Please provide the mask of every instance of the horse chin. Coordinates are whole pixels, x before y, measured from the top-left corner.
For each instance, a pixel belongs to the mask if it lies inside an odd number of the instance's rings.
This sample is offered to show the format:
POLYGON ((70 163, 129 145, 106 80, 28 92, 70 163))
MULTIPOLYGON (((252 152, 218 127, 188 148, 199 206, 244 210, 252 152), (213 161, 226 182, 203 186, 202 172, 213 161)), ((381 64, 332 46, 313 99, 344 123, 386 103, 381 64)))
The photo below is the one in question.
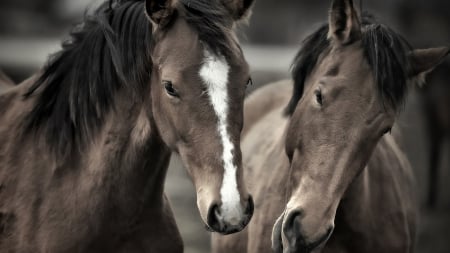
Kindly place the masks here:
POLYGON ((218 233, 222 235, 227 235, 235 233, 242 231, 245 226, 242 226, 242 228, 234 228, 229 230, 223 231, 217 231, 205 223, 204 224, 205 230, 209 232, 213 232, 218 233))
MULTIPOLYGON (((225 224, 222 220, 217 223, 212 223, 211 225, 207 223, 203 223, 205 224, 205 229, 210 232, 214 232, 218 233, 222 235, 227 235, 239 232, 243 230, 249 223, 251 219, 253 213, 251 213, 247 215, 246 214, 242 221, 235 225, 225 224)), ((210 220, 209 217, 208 220, 210 220)))
POLYGON ((204 227, 206 231, 211 232, 215 232, 210 226, 205 223, 204 222, 204 227))
POLYGON ((241 206, 231 206, 238 208, 235 210, 229 211, 229 209, 223 209, 222 203, 213 197, 216 195, 211 193, 214 189, 204 187, 197 189, 197 206, 206 231, 214 232, 225 235, 236 233, 244 229, 249 223, 252 217, 254 209, 254 204, 251 195, 248 195, 247 204, 242 205, 239 201, 241 206))

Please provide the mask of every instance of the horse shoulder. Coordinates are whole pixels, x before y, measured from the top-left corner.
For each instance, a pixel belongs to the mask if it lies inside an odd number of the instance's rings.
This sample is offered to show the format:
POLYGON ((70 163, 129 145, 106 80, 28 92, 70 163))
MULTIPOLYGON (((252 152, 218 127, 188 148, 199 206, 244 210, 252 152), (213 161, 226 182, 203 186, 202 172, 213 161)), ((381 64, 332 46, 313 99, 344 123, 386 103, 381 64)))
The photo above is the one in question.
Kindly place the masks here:
POLYGON ((258 184, 263 179, 271 177, 273 171, 279 172, 279 168, 288 166, 288 162, 284 150, 285 131, 289 121, 288 117, 284 115, 284 106, 288 103, 291 87, 291 81, 281 81, 276 83, 270 84, 254 92, 246 101, 244 111, 245 122, 244 131, 246 131, 242 138, 241 145, 245 170, 245 176, 251 192, 254 184, 258 184), (252 180, 254 178, 261 178, 257 181, 252 180))
POLYGON ((277 218, 282 212, 285 205, 285 196, 286 184, 289 171, 289 162, 284 150, 285 131, 288 124, 289 120, 283 113, 284 109, 284 104, 273 109, 268 113, 260 118, 249 131, 243 140, 241 147, 243 154, 245 173, 245 178, 250 191, 253 195, 256 204, 254 214, 248 228, 248 242, 247 249, 249 253, 267 253, 271 252, 271 240, 272 228, 277 218))
POLYGON ((255 123, 276 108, 287 105, 292 92, 292 80, 283 80, 277 82, 268 84, 256 90, 245 100, 244 109, 244 127, 242 133, 243 137, 255 123))

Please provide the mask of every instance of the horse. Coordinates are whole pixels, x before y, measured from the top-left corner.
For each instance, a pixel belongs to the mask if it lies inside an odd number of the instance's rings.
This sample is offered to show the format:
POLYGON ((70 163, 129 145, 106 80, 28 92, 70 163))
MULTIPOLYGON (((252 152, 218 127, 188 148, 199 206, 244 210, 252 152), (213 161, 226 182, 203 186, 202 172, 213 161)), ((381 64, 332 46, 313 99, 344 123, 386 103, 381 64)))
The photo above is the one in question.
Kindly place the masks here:
POLYGON ((240 135, 243 123, 243 104, 246 87, 251 80, 247 63, 234 33, 236 23, 246 18, 252 4, 251 0, 111 0, 105 2, 92 13, 86 15, 82 23, 74 28, 70 38, 38 73, 0 95, 0 252, 183 252, 183 244, 167 197, 164 192, 164 182, 171 154, 178 153, 192 180, 196 190, 198 207, 201 218, 209 230, 224 234, 240 231, 248 224, 253 212, 253 201, 243 181, 240 135))
MULTIPOLYGON (((446 60, 439 66, 428 76, 427 85, 418 88, 419 101, 422 106, 422 114, 425 120, 425 136, 427 139, 427 149, 428 153, 427 160, 428 183, 426 203, 426 207, 430 209, 436 208, 440 196, 439 187, 440 184, 439 169, 450 169, 442 165, 442 157, 450 155, 445 152, 444 144, 450 140, 450 118, 449 114, 450 102, 450 84, 449 86, 450 61, 446 60)), ((438 1, 432 4, 428 4, 418 1, 400 1, 396 10, 396 15, 400 24, 405 31, 419 43, 425 44, 431 41, 441 41, 450 38, 448 33, 435 33, 432 31, 442 31, 450 29, 450 18, 445 10, 450 9, 450 3, 446 1, 438 1), (417 31, 418 29, 432 32, 425 36, 417 31), (429 22, 429 18, 440 20, 436 23, 429 22), (438 29, 430 29, 435 27, 438 26, 438 29), (416 17, 420 15, 420 20, 416 17)))
POLYGON ((441 163, 443 155, 445 142, 450 140, 450 118, 449 114, 450 102, 450 89, 449 80, 450 62, 446 61, 437 67, 434 73, 430 77, 428 83, 419 89, 419 93, 423 107, 423 114, 426 120, 426 135, 428 138, 429 155, 428 153, 428 168, 429 176, 428 181, 427 206, 429 208, 435 208, 439 198, 439 166, 441 163))
POLYGON ((244 134, 241 145, 245 171, 245 180, 255 199, 255 211, 251 222, 242 232, 224 237, 212 236, 212 252, 284 253, 329 252, 413 252, 416 229, 417 207, 413 174, 406 157, 389 133, 406 97, 408 87, 419 81, 450 52, 448 48, 412 49, 404 38, 368 14, 360 15, 355 9, 351 0, 333 0, 328 23, 305 39, 293 63, 293 81, 283 81, 268 85, 250 95, 244 106, 244 134))

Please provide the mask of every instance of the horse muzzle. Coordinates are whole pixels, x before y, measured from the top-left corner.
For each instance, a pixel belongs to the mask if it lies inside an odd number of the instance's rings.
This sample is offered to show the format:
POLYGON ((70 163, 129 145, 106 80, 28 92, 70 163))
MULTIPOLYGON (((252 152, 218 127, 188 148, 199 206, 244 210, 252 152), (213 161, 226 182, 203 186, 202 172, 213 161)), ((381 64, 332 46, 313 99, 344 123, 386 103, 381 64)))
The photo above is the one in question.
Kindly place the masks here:
POLYGON ((207 217, 207 229, 214 232, 217 232, 224 235, 230 234, 238 232, 242 230, 247 226, 251 219, 253 214, 254 208, 254 204, 253 200, 251 196, 248 197, 247 202, 243 212, 239 211, 235 212, 231 215, 224 212, 230 212, 221 205, 213 204, 209 209, 207 217))
POLYGON ((289 213, 285 216, 284 214, 277 220, 274 226, 272 236, 272 248, 275 253, 311 253, 317 249, 323 246, 330 237, 333 231, 334 227, 332 226, 328 227, 325 233, 314 240, 307 239, 302 230, 302 211, 295 211, 289 213))

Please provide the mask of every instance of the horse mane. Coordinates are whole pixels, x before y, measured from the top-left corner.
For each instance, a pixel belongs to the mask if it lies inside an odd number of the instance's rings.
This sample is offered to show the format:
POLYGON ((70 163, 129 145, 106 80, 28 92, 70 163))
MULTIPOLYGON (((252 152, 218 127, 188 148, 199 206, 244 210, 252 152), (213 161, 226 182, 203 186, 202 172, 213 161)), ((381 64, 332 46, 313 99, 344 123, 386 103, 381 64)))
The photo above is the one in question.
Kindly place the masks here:
MULTIPOLYGON (((24 95, 25 99, 37 96, 34 107, 25 119, 23 136, 30 133, 37 135, 42 132, 51 151, 58 155, 64 156, 74 151, 80 151, 82 146, 92 141, 94 136, 102 126, 108 113, 114 109, 115 98, 119 89, 125 87, 129 89, 133 99, 138 101, 144 99, 144 89, 150 85, 152 64, 150 55, 154 42, 152 34, 152 25, 144 13, 144 0, 109 0, 100 5, 92 14, 87 14, 82 22, 72 30, 70 38, 62 44, 62 50, 51 56, 39 77, 24 95)), ((217 0, 212 1, 202 0, 180 0, 180 6, 187 21, 199 34, 199 38, 217 54, 221 53, 225 55, 229 47, 227 24, 228 20, 223 5, 217 0)))
POLYGON ((199 40, 203 42, 214 53, 218 55, 229 56, 233 50, 230 46, 233 40, 232 33, 232 29, 233 19, 226 7, 223 5, 222 0, 179 0, 184 10, 184 17, 189 24, 197 30, 199 36, 199 40))
MULTIPOLYGON (((400 35, 385 25, 381 24, 370 14, 364 13, 362 16, 361 32, 362 30, 362 45, 365 57, 372 70, 377 86, 378 92, 382 99, 383 103, 388 103, 396 109, 403 104, 408 87, 410 68, 410 63, 408 59, 408 55, 412 49, 408 42, 400 35)), ((303 42, 300 50, 294 59, 292 67, 292 75, 294 82, 294 88, 292 96, 285 110, 286 115, 292 115, 298 103, 302 96, 305 82, 307 78, 314 68, 318 61, 320 56, 331 49, 331 43, 327 37, 329 28, 328 24, 324 24, 316 31, 307 37, 303 42)))

